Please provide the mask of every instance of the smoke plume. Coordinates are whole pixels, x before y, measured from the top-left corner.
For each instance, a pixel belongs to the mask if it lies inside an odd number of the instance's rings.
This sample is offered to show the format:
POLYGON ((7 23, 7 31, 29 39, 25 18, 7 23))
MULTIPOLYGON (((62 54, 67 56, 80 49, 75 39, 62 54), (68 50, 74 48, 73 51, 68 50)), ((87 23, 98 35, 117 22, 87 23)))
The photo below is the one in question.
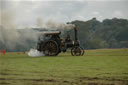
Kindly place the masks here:
POLYGON ((29 56, 33 57, 37 57, 44 56, 43 52, 39 52, 38 50, 34 49, 30 49, 30 51, 28 53, 29 56))
POLYGON ((0 44, 0 49, 7 49, 12 50, 18 48, 17 46, 18 46, 29 48, 28 46, 29 46, 27 43, 28 39, 30 41, 36 42, 37 40, 37 32, 33 31, 35 30, 30 29, 26 29, 22 30, 24 29, 20 30, 22 29, 16 29, 18 28, 16 24, 14 22, 14 17, 10 14, 12 13, 8 13, 8 11, 2 11, 0 17, 1 17, 0 30, 0 42, 1 46, 0 44))
POLYGON ((42 28, 47 28, 49 30, 60 30, 60 31, 72 29, 74 26, 73 24, 68 24, 56 22, 56 21, 51 19, 47 21, 43 20, 42 18, 38 17, 37 20, 37 27, 42 28))
MULTIPOLYGON (((19 28, 17 24, 16 26, 15 19, 14 14, 16 14, 8 10, 2 10, 2 12, 0 14, 1 19, 0 26, 0 49, 5 49, 9 51, 23 51, 23 49, 27 50, 27 51, 31 48, 37 47, 36 46, 36 45, 38 38, 39 32, 36 31, 32 29, 27 28, 23 29, 17 29, 19 28)), ((64 32, 62 31, 67 30, 73 28, 73 25, 71 24, 58 23, 52 20, 46 21, 42 20, 41 18, 37 18, 37 28, 44 29, 44 28, 50 30, 58 30, 64 32)))

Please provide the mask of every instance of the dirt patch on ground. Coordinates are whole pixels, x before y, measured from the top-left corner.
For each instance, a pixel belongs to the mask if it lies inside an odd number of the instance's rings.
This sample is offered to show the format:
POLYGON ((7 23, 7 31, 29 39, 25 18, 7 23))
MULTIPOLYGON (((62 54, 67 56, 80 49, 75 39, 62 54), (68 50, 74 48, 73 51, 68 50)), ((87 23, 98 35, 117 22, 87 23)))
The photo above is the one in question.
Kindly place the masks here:
POLYGON ((4 78, 0 78, 0 80, 7 80, 4 78))
POLYGON ((7 75, 23 75, 21 74, 14 74, 10 73, 12 74, 5 73, 1 72, 3 73, 0 73, 0 75, 4 75, 2 76, 7 75))
POLYGON ((52 79, 18 79, 6 78, 0 78, 0 80, 17 80, 30 81, 38 81, 36 82, 40 81, 51 82, 58 82, 56 80, 52 79))
POLYGON ((30 81, 35 81, 39 82, 37 81, 42 82, 40 81, 49 82, 58 82, 56 80, 52 79, 21 79, 19 80, 30 81))
POLYGON ((9 85, 11 83, 1 82, 0 85, 9 85))
POLYGON ((95 77, 91 77, 93 78, 89 77, 81 77, 78 79, 83 80, 97 80, 101 78, 95 77))
MULTIPOLYGON (((128 80, 119 79, 106 77, 105 78, 93 77, 81 77, 78 79, 83 80, 101 80, 114 81, 128 81, 128 80)), ((127 78, 126 77, 126 79, 127 79, 127 78)))
POLYGON ((113 78, 108 78, 110 77, 105 78, 93 77, 81 77, 80 76, 79 81, 82 82, 88 81, 87 85, 128 85, 128 81, 126 77, 126 80, 113 78), (105 82, 110 82, 108 83, 103 83, 105 82), (92 81, 96 81, 97 82, 92 82, 92 81), (102 83, 98 83, 101 82, 102 81, 102 83))
POLYGON ((95 77, 92 78, 88 77, 80 77, 79 79, 73 80, 72 81, 66 80, 59 80, 55 79, 57 80, 53 79, 20 79, 6 78, 0 78, 0 81, 2 81, 0 84, 1 85, 3 85, 6 84, 4 85, 9 84, 5 82, 7 81, 11 81, 9 80, 13 81, 11 80, 17 81, 17 80, 22 82, 22 81, 26 82, 30 81, 37 82, 42 82, 55 83, 59 83, 71 85, 128 85, 128 81, 127 80, 115 79, 109 79, 105 78, 107 79, 95 77), (111 82, 107 83, 105 82, 104 84, 104 81, 109 81, 111 82), (114 81, 114 83, 112 82, 111 81, 114 81))

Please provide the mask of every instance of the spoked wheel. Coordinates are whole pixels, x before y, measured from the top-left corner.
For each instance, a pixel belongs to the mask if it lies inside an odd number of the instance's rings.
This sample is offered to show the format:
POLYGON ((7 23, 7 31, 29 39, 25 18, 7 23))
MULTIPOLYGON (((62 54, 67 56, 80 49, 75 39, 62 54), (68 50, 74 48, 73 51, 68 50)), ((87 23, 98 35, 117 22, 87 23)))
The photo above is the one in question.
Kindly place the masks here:
POLYGON ((80 47, 76 46, 72 48, 71 51, 72 56, 81 56, 82 51, 80 47))
POLYGON ((58 44, 54 41, 49 41, 45 42, 45 43, 42 47, 42 49, 45 55, 48 56, 56 56, 59 52, 58 44))

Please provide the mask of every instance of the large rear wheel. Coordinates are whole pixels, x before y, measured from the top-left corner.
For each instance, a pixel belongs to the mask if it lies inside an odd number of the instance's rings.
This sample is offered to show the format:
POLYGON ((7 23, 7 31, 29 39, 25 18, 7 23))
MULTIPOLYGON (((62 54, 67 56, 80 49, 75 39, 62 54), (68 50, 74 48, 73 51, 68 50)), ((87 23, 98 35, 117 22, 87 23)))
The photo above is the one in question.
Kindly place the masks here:
POLYGON ((45 42, 45 43, 42 47, 42 49, 43 53, 47 56, 54 56, 58 55, 59 51, 58 44, 54 41, 50 40, 52 41, 49 41, 45 42))

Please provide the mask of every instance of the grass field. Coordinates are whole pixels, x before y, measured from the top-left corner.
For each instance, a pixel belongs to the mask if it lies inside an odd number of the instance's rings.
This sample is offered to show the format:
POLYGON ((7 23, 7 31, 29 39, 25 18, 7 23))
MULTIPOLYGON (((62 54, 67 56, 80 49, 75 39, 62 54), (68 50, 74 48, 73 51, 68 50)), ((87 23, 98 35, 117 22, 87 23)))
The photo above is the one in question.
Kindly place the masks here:
POLYGON ((71 54, 69 53, 61 53, 60 55, 53 57, 55 56, 49 57, 48 56, 42 57, 29 57, 27 54, 23 53, 7 53, 4 55, 0 54, 0 85, 128 85, 128 49, 101 49, 97 50, 86 50, 84 56, 71 56, 71 54))

